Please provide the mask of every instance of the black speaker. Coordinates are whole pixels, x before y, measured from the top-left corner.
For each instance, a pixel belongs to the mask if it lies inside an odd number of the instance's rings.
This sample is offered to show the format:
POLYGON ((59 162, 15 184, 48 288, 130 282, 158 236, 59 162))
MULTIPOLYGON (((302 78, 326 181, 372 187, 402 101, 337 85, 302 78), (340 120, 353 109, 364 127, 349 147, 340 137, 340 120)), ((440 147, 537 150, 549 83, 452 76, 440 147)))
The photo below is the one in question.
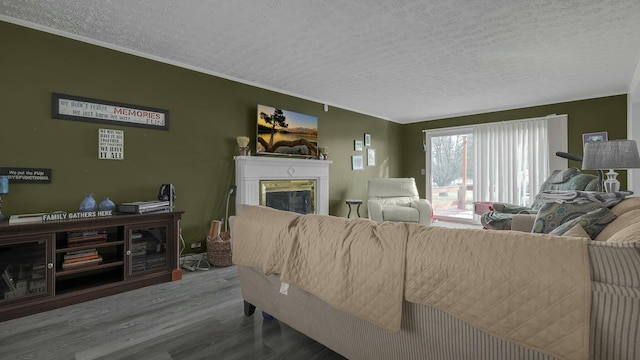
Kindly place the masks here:
POLYGON ((158 200, 163 201, 169 201, 173 203, 175 201, 176 197, 175 189, 173 185, 171 184, 162 184, 159 190, 158 195, 158 200))

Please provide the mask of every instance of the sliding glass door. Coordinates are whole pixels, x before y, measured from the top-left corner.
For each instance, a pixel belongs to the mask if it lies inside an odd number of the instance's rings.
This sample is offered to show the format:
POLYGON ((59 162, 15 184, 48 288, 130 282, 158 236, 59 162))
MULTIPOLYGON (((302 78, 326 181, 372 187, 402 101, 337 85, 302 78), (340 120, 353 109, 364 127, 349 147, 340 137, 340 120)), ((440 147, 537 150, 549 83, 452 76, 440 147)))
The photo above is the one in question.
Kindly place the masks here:
POLYGON ((525 206, 529 206, 547 177, 551 169, 566 169, 567 160, 552 156, 556 151, 567 151, 567 115, 550 115, 544 117, 507 121, 494 122, 463 127, 423 131, 424 138, 426 187, 426 196, 432 203, 436 218, 449 221, 468 222, 479 222, 479 216, 473 214, 473 201, 486 202, 500 202, 525 206))
POLYGON ((427 198, 432 204, 436 219, 461 222, 473 222, 473 182, 474 172, 473 141, 473 130, 466 128, 459 129, 426 131, 425 136, 427 191, 427 198))

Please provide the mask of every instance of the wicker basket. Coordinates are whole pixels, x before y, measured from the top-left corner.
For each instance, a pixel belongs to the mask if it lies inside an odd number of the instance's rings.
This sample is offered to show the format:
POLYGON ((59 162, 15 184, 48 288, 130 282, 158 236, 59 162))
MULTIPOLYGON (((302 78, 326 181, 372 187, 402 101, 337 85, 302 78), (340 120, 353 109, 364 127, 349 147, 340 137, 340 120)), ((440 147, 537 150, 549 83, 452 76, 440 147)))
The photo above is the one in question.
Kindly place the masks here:
POLYGON ((221 232, 218 236, 212 237, 207 237, 207 255, 209 263, 213 266, 218 267, 224 267, 232 265, 232 261, 231 240, 227 232, 221 232))

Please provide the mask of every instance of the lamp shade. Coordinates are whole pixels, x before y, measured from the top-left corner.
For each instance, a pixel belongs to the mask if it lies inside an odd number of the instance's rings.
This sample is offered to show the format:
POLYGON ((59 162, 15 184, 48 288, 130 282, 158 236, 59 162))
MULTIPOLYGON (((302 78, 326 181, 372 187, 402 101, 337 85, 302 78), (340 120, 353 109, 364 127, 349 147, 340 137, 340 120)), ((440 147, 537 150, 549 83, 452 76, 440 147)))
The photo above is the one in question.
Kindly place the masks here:
POLYGON ((584 145, 584 151, 582 165, 582 169, 587 170, 617 169, 640 168, 640 157, 637 144, 635 140, 612 140, 610 141, 603 141, 589 142, 584 145))

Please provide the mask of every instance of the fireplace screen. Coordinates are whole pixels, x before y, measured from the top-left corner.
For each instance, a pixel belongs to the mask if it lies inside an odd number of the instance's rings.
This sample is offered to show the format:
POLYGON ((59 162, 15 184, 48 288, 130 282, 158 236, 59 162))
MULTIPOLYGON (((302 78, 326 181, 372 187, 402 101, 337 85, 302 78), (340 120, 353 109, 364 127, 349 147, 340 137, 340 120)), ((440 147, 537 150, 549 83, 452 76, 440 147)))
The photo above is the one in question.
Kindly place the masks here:
POLYGON ((316 193, 315 188, 316 180, 260 180, 260 205, 262 205, 281 210, 290 211, 302 214, 316 214, 316 202, 315 204, 316 193))

